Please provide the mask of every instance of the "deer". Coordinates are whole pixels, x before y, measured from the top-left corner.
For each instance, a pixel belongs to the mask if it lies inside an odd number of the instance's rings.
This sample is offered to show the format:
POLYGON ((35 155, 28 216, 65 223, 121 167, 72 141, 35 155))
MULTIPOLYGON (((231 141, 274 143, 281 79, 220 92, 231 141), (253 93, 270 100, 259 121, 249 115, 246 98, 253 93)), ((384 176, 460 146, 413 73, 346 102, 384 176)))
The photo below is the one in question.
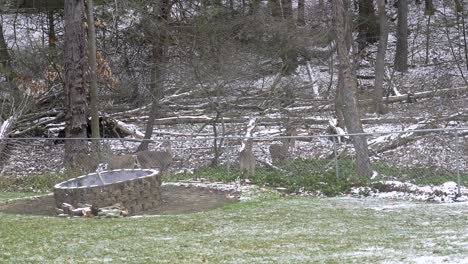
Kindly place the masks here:
POLYGON ((166 172, 168 168, 169 168, 173 161, 173 154, 170 146, 170 142, 165 142, 161 145, 166 149, 163 151, 140 151, 136 153, 136 159, 140 167, 144 169, 159 168, 162 172, 166 172))
POLYGON ((255 157, 252 151, 252 146, 253 144, 251 139, 246 141, 248 142, 243 146, 243 147, 240 152, 239 161, 240 170, 242 174, 248 176, 246 177, 250 177, 254 175, 255 171, 255 162, 256 164, 255 157))
MULTIPOLYGON (((273 163, 281 163, 287 160, 289 156, 289 150, 294 147, 295 143, 295 139, 291 138, 285 138, 287 139, 282 139, 280 144, 274 144, 270 145, 269 150, 271 156, 272 162, 273 163)), ((286 130, 286 136, 295 136, 297 135, 297 131, 294 127, 290 126, 288 126, 286 130)))
POLYGON ((82 173, 86 173, 95 172, 100 162, 98 157, 99 156, 94 153, 87 154, 85 153, 77 153, 74 158, 77 170, 82 173))
POLYGON ((285 142, 280 143, 282 144, 274 144, 270 145, 269 150, 273 164, 280 163, 284 162, 288 157, 289 148, 289 144, 285 142))
POLYGON ((123 155, 109 155, 107 158, 108 169, 110 170, 123 169, 133 169, 137 167, 138 163, 136 155, 125 154, 123 155))

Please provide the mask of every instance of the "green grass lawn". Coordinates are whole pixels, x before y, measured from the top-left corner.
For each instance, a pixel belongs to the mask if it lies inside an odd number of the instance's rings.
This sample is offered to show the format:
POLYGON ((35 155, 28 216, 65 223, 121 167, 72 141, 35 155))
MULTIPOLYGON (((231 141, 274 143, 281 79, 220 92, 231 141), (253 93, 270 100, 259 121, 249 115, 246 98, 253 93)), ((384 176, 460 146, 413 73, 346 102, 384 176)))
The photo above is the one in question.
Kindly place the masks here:
POLYGON ((7 202, 11 200, 24 198, 34 196, 40 195, 40 193, 36 193, 18 192, 1 192, 0 190, 0 204, 7 202))
POLYGON ((273 195, 266 195, 251 201, 238 203, 207 212, 188 215, 108 219, 67 219, 47 217, 0 214, 0 263, 98 263, 102 262, 123 263, 348 263, 372 263, 385 261, 409 263, 443 262, 456 263, 468 259, 468 204, 433 204, 365 198, 359 199, 345 197, 339 198, 279 198, 273 195))

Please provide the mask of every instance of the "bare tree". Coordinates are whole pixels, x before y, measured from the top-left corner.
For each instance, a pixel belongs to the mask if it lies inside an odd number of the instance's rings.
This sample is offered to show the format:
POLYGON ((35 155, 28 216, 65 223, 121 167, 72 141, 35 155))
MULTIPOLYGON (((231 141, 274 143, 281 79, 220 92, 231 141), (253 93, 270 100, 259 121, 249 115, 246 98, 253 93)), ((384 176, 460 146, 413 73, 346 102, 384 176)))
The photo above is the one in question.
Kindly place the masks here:
MULTIPOLYGON (((85 82, 86 50, 86 39, 84 25, 83 21, 85 12, 84 4, 83 0, 65 0, 65 41, 64 60, 65 76, 66 102, 67 109, 65 131, 68 138, 86 138, 86 129, 87 125, 86 118, 86 95, 85 82)), ((76 165, 75 156, 87 152, 87 141, 83 139, 78 140, 65 140, 65 163, 68 168, 76 165)))
POLYGON ((424 14, 430 16, 434 15, 436 10, 433 4, 433 0, 425 0, 425 10, 424 14))
POLYGON ((384 92, 383 85, 383 81, 385 72, 385 56, 387 47, 388 39, 388 29, 386 12, 385 7, 385 0, 377 0, 379 14, 380 24, 380 35, 377 56, 376 55, 375 76, 374 94, 375 108, 377 113, 382 114, 387 113, 383 104, 383 96, 384 92))
POLYGON ((358 29, 359 33, 358 38, 359 47, 360 49, 364 48, 367 43, 373 43, 377 41, 379 33, 378 21, 375 12, 374 4, 373 0, 358 0, 359 9, 358 24, 358 29))
MULTIPOLYGON (((349 133, 363 133, 362 125, 357 107, 357 101, 356 97, 357 87, 357 80, 354 67, 351 62, 349 51, 350 46, 349 43, 350 35, 352 31, 350 19, 348 12, 347 13, 348 4, 348 0, 333 0, 333 4, 334 26, 336 34, 336 40, 338 57, 340 64, 340 69, 342 72, 343 84, 341 88, 343 99, 342 104, 344 120, 347 129, 349 133)), ((364 136, 353 136, 352 141, 356 152, 357 168, 357 172, 359 176, 369 178, 372 174, 372 169, 370 164, 368 147, 366 137, 364 136)))
POLYGON ((19 102, 21 99, 21 94, 18 88, 15 84, 15 79, 17 76, 12 66, 12 59, 8 51, 8 47, 3 33, 3 25, 0 21, 0 73, 5 77, 6 81, 9 86, 9 91, 11 95, 11 100, 15 100, 19 102))
POLYGON ((297 25, 300 26, 304 26, 305 24, 305 0, 298 0, 297 17, 297 25))
MULTIPOLYGON (((149 16, 147 22, 153 25, 154 27, 148 29, 149 35, 153 37, 152 48, 151 55, 152 53, 151 61, 152 67, 150 88, 151 86, 152 103, 146 127, 144 139, 150 139, 153 133, 154 123, 155 119, 161 115, 161 108, 160 101, 163 97, 164 91, 163 80, 164 82, 164 65, 167 59, 166 55, 167 49, 167 29, 171 6, 171 1, 167 0, 162 0, 155 6, 153 16, 149 16)), ((138 148, 138 151, 143 151, 148 150, 149 141, 147 140, 142 142, 138 148)))
MULTIPOLYGON (((94 22, 93 7, 93 0, 87 0, 86 6, 87 10, 88 38, 88 58, 89 62, 90 92, 90 101, 91 123, 91 133, 92 138, 100 138, 99 123, 98 103, 97 80, 97 73, 96 50, 96 35, 94 22)), ((95 140, 93 143, 95 151, 99 151, 99 140, 95 140)))
POLYGON ((291 21, 293 22, 292 2, 291 0, 281 0, 281 4, 283 16, 287 21, 291 21))
POLYGON ((396 71, 402 72, 406 72, 408 69, 408 45, 407 41, 408 35, 407 15, 408 11, 408 4, 407 0, 398 0, 398 11, 397 34, 397 42, 395 56, 394 66, 396 71))
POLYGON ((280 1, 281 0, 268 0, 271 12, 271 16, 274 18, 281 18, 282 16, 280 1))

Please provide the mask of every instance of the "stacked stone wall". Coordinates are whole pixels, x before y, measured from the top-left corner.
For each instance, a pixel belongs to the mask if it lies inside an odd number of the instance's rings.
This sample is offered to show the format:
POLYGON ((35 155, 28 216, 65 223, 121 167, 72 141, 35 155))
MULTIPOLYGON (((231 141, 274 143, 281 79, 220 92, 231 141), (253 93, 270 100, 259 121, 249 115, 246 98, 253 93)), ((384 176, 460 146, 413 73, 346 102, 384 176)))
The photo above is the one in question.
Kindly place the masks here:
POLYGON ((159 173, 148 176, 98 186, 64 187, 55 188, 54 195, 57 207, 61 208, 63 203, 67 203, 77 207, 79 203, 84 204, 94 204, 100 207, 110 206, 118 203, 127 208, 130 214, 133 214, 157 207, 161 204, 161 181, 159 173))

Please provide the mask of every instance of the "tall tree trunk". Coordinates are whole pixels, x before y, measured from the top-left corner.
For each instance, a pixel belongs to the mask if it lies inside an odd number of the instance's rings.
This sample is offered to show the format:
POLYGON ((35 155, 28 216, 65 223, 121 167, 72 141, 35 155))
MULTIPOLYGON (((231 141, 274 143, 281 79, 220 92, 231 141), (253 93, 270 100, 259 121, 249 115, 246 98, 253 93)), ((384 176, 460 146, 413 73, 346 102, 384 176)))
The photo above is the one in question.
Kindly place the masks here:
POLYGON ((432 15, 431 17, 430 14, 427 18, 426 31, 426 35, 425 52, 425 64, 427 65, 429 62, 429 53, 430 45, 431 31, 430 24, 432 15))
POLYGON ((56 40, 57 42, 55 28, 54 12, 53 10, 49 10, 47 13, 48 21, 48 30, 49 48, 55 48, 56 46, 56 40))
POLYGON ((374 43, 378 40, 379 32, 378 20, 375 14, 375 10, 373 0, 359 0, 358 4, 359 4, 358 29, 359 33, 358 37, 359 49, 363 49, 367 43, 374 43))
POLYGON ((290 0, 281 0, 281 2, 283 18, 287 20, 288 21, 293 21, 292 3, 292 1, 290 0))
POLYGON ((434 15, 436 10, 433 4, 433 0, 425 0, 425 10, 424 14, 428 16, 430 16, 434 15))
POLYGON ((12 60, 8 51, 8 47, 3 33, 3 26, 0 21, 0 73, 5 77, 6 81, 9 86, 9 90, 11 94, 12 100, 17 103, 21 101, 21 92, 19 91, 14 78, 18 77, 13 69, 11 62, 12 60))
POLYGON ((408 4, 407 0, 398 0, 398 11, 397 34, 397 40, 394 65, 396 71, 403 72, 407 72, 408 68, 408 46, 407 42, 408 32, 407 22, 408 4))
POLYGON ((143 151, 148 149, 149 141, 152 135, 156 118, 162 116, 160 101, 164 95, 163 87, 164 75, 164 66, 166 62, 167 36, 167 24, 170 12, 170 0, 162 0, 156 11, 157 25, 157 29, 158 31, 154 40, 152 51, 152 58, 153 68, 151 72, 151 77, 152 103, 146 126, 144 141, 138 146, 138 151, 143 151))
POLYGON ((458 14, 458 12, 463 12, 463 8, 462 1, 460 0, 455 0, 455 10, 458 14))
POLYGON ((385 0, 377 0, 378 6, 380 25, 380 35, 377 56, 376 55, 375 75, 374 94, 375 108, 377 113, 381 114, 385 114, 386 110, 383 104, 383 95, 384 93, 383 84, 385 65, 385 56, 387 47, 388 39, 388 29, 386 12, 385 7, 385 0))
POLYGON ((338 76, 336 92, 335 99, 335 110, 337 121, 337 122, 336 126, 345 129, 346 126, 344 121, 343 104, 344 106, 343 92, 344 90, 343 73, 341 66, 338 70, 338 76))
MULTIPOLYGON (((348 40, 352 37, 350 36, 352 29, 351 24, 347 8, 349 4, 347 0, 333 0, 333 9, 338 57, 340 64, 340 70, 342 70, 343 80, 343 113, 346 126, 349 133, 363 133, 362 125, 357 107, 357 101, 356 97, 357 87, 357 80, 354 68, 349 57, 350 42, 348 40)), ((372 169, 370 164, 368 147, 366 137, 364 136, 353 136, 352 141, 356 152, 357 170, 357 174, 361 177, 369 178, 372 174, 372 169)))
POLYGON ((15 79, 17 76, 15 72, 12 67, 11 61, 11 57, 8 51, 8 47, 3 33, 3 26, 0 20, 0 75, 4 75, 8 88, 8 92, 10 93, 9 100, 11 108, 7 110, 5 108, 5 101, 0 102, 0 115, 0 166, 3 166, 2 162, 7 161, 1 158, 4 157, 4 152, 7 146, 9 141, 2 141, 2 137, 3 138, 9 137, 10 133, 16 122, 20 117, 22 113, 21 107, 23 96, 21 91, 19 90, 15 79), (3 115, 7 116, 9 113, 10 111, 11 115, 5 120, 3 120, 3 115))
POLYGON ((297 25, 300 26, 304 26, 305 24, 305 0, 298 0, 297 18, 297 25))
POLYGON ((280 4, 280 0, 268 0, 271 12, 271 16, 274 18, 281 18, 282 16, 281 8, 280 4))
POLYGON ((257 13, 258 10, 260 5, 260 0, 250 0, 249 3, 249 7, 248 14, 253 14, 257 13))
MULTIPOLYGON (((67 108, 65 130, 67 139, 68 138, 86 138, 86 129, 87 125, 86 118, 86 92, 85 85, 86 47, 86 39, 84 25, 83 21, 85 12, 83 0, 65 0, 64 6, 65 10, 65 37, 64 63, 65 73, 65 86, 67 102, 67 108)), ((66 167, 70 168, 78 164, 75 158, 78 154, 82 154, 87 152, 87 143, 86 139, 80 140, 65 140, 65 163, 66 167)))
POLYGON ((55 27, 55 25, 54 10, 52 9, 47 12, 48 26, 48 63, 54 65, 58 61, 57 54, 57 44, 56 46, 57 39, 55 27))
POLYGON ((465 64, 468 71, 468 46, 466 30, 465 19, 464 7, 464 3, 462 2, 461 22, 462 27, 463 43, 464 48, 465 64))
POLYGON ((294 45, 295 41, 294 40, 295 36, 294 34, 296 26, 295 25, 292 9, 292 0, 281 0, 282 12, 284 21, 286 24, 286 31, 284 32, 285 36, 283 36, 284 40, 284 45, 280 52, 280 56, 282 60, 283 68, 282 66, 281 73, 284 75, 289 75, 294 73, 298 66, 298 62, 297 58, 298 56, 298 52, 296 46, 294 45))
MULTIPOLYGON (((100 138, 99 124, 98 101, 98 94, 97 73, 96 50, 96 36, 94 23, 93 6, 93 0, 87 0, 87 12, 88 34, 88 51, 90 86, 89 88, 90 92, 90 101, 91 123, 91 130, 92 138, 100 138)), ((100 140, 94 140, 93 145, 94 151, 99 153, 100 149, 100 140)))

